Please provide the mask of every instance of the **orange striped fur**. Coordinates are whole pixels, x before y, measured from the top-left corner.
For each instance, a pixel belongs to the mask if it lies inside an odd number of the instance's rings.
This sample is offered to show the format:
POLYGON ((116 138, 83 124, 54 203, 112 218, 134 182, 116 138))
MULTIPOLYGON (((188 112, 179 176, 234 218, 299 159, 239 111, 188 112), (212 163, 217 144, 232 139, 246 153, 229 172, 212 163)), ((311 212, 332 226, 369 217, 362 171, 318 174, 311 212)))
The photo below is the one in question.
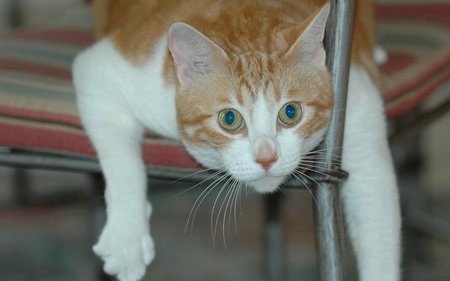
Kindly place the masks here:
MULTIPOLYGON (((96 0, 96 31, 99 36, 109 36, 123 56, 136 65, 143 63, 151 54, 154 47, 167 32, 172 23, 180 21, 193 26, 223 49, 230 59, 228 70, 219 77, 216 76, 188 91, 196 94, 189 95, 181 93, 177 95, 177 109, 180 134, 187 142, 200 143, 205 142, 220 148, 235 136, 214 129, 213 118, 207 118, 212 110, 220 110, 229 102, 230 94, 234 96, 242 106, 252 109, 258 87, 271 88, 274 94, 266 97, 270 103, 274 104, 281 99, 282 92, 287 90, 289 97, 315 108, 312 121, 298 128, 301 137, 306 137, 327 126, 332 105, 331 87, 327 73, 311 74, 306 70, 286 67, 287 62, 283 60, 284 55, 300 36, 314 15, 328 1, 322 0, 171 0, 96 0), (322 81, 316 81, 318 76, 322 81), (291 85, 286 90, 285 85, 291 85)), ((372 0, 357 0, 352 57, 352 62, 363 65, 375 79, 376 69, 372 59, 374 45, 372 0)), ((164 75, 165 82, 170 84, 175 82, 174 66, 169 50, 167 51, 164 75)))
MULTIPOLYGON (((133 60, 147 55, 151 52, 153 45, 168 29, 171 23, 178 21, 183 21, 195 27, 210 38, 214 38, 221 46, 228 45, 231 50, 249 47, 235 35, 240 34, 245 35, 248 44, 253 39, 265 45, 266 50, 275 47, 276 43, 270 35, 284 27, 287 23, 300 26, 306 17, 325 4, 326 0, 276 0, 269 1, 257 0, 154 0, 94 0, 96 25, 95 29, 98 36, 102 36, 114 33, 116 43, 127 57, 133 60), (264 43, 260 39, 261 29, 258 23, 261 19, 261 11, 266 17, 265 28, 274 31, 269 33, 264 43), (243 26, 239 14, 253 14, 253 25, 249 22, 243 26), (217 6, 223 6, 224 12, 218 12, 217 6), (242 9, 232 9, 236 6, 242 6, 242 9), (261 4, 268 5, 263 8, 261 4)), ((374 45, 374 17, 373 0, 356 0, 356 6, 353 41, 353 60, 367 67, 374 68, 372 57, 374 45)), ((299 34, 294 31, 287 36, 289 44, 293 42, 299 34)))

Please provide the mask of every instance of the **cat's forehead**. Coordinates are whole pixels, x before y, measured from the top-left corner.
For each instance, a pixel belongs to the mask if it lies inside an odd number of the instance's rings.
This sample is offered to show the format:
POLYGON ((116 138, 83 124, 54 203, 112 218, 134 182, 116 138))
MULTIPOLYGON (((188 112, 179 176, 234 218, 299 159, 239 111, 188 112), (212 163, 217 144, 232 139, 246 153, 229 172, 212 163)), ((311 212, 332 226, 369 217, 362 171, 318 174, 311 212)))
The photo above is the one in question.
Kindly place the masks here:
POLYGON ((320 89, 324 81, 321 73, 305 68, 291 68, 287 67, 281 63, 280 56, 276 54, 271 55, 255 52, 249 52, 235 57, 232 62, 231 79, 233 80, 234 96, 236 101, 241 105, 247 107, 253 105, 259 96, 264 96, 265 100, 272 105, 289 100, 297 100, 301 102, 307 102, 318 97, 321 93, 320 89))
POLYGON ((281 97, 280 81, 278 72, 279 72, 276 58, 274 56, 256 52, 246 52, 248 53, 236 55, 232 63, 232 77, 234 81, 235 95, 237 102, 242 105, 253 104, 259 96, 266 96, 267 99, 271 101, 279 101, 281 97))

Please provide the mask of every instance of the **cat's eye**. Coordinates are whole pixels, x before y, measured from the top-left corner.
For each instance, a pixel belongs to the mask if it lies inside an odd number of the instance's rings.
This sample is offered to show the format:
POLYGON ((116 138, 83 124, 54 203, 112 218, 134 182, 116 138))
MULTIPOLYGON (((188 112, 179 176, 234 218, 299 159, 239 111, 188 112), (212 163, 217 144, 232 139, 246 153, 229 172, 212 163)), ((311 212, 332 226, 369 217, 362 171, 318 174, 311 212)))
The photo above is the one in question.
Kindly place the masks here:
POLYGON ((279 112, 278 117, 279 122, 284 125, 287 126, 291 126, 296 124, 300 119, 302 115, 302 107, 300 103, 296 102, 290 102, 283 105, 283 106, 279 112))
POLYGON ((233 109, 226 109, 219 112, 218 117, 218 121, 221 127, 226 130, 229 131, 235 131, 242 127, 243 122, 243 118, 241 114, 237 111, 233 109))

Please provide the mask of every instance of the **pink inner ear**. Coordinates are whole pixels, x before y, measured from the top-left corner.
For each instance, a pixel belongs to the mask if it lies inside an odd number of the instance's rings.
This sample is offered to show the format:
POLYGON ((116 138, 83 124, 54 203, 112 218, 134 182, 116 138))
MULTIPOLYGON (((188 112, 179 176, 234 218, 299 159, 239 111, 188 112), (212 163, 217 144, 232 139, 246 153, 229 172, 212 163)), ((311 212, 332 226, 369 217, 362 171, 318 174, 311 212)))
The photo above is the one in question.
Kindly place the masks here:
POLYGON ((219 67, 216 58, 220 56, 224 57, 225 53, 222 49, 196 29, 184 23, 177 22, 172 25, 169 30, 169 47, 176 66, 176 70, 179 81, 182 86, 189 86, 196 80, 212 72, 219 67))
POLYGON ((329 12, 329 4, 326 4, 317 14, 297 40, 289 50, 285 56, 285 61, 291 64, 311 65, 318 68, 325 67, 326 54, 323 45, 324 34, 329 12))
POLYGON ((316 48, 313 49, 310 55, 310 57, 306 58, 305 57, 305 61, 307 58, 309 61, 304 62, 306 63, 315 66, 320 67, 325 66, 326 54, 322 44, 320 44, 320 47, 316 48))

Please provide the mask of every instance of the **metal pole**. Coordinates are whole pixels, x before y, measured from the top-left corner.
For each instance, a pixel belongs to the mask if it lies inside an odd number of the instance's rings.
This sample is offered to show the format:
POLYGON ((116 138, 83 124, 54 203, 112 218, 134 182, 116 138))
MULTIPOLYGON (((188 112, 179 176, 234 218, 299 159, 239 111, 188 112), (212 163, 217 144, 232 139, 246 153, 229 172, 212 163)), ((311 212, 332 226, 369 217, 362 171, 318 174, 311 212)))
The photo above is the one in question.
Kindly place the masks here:
MULTIPOLYGON (((351 41, 354 6, 354 0, 331 0, 330 15, 327 24, 324 43, 327 55, 327 63, 331 76, 334 94, 334 106, 331 123, 324 141, 323 146, 326 152, 317 167, 328 171, 340 168, 339 160, 342 150, 345 116, 346 101, 351 45, 351 41)), ((340 208, 339 187, 339 182, 321 182, 314 190, 316 201, 314 210, 319 271, 321 281, 342 281, 343 277, 340 230, 342 221, 340 208)))

